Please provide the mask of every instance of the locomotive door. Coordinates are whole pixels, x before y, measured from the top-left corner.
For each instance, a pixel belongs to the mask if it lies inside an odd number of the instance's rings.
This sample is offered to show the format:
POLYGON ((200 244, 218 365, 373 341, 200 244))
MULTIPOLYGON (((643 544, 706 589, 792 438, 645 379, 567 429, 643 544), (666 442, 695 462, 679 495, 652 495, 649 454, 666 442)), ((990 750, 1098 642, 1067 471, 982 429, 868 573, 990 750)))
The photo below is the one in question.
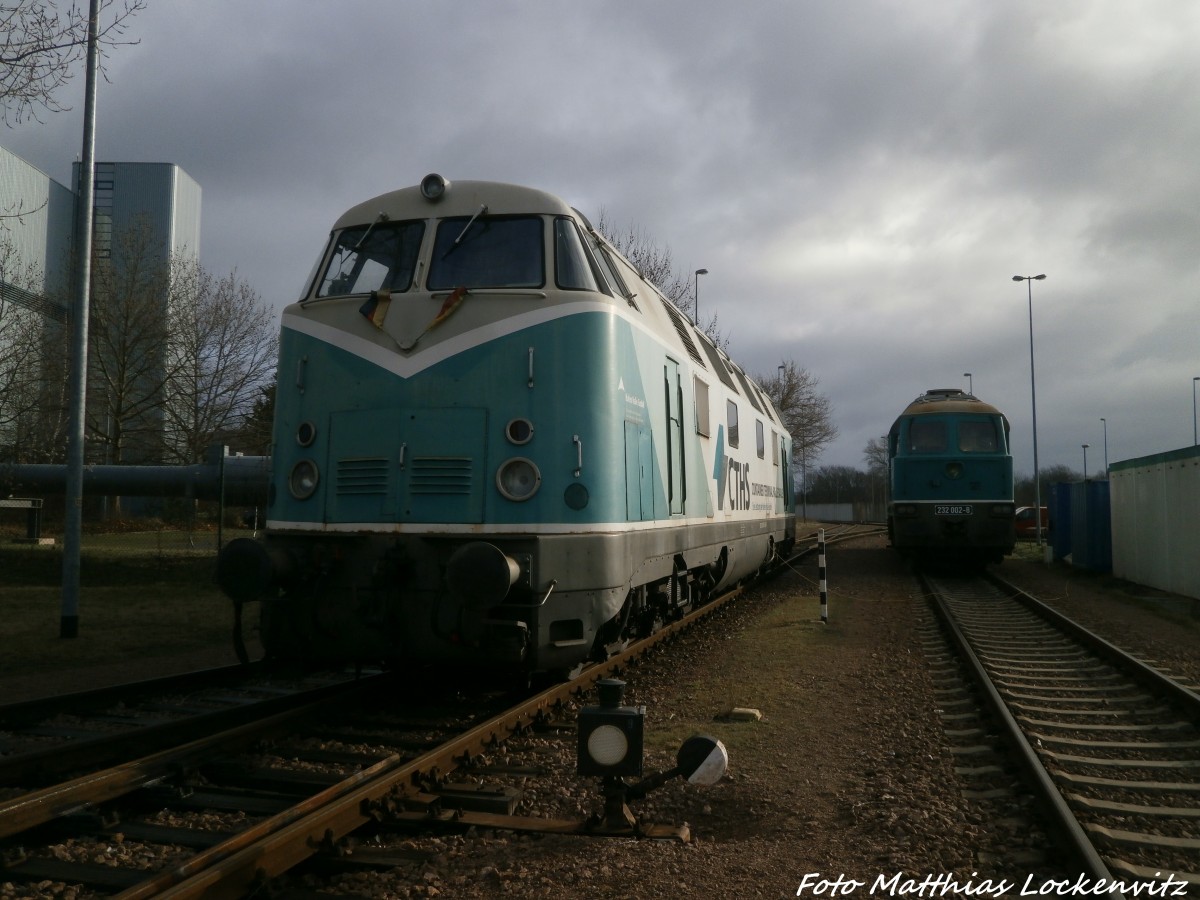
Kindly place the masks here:
POLYGON ((664 378, 667 448, 667 480, 669 507, 670 514, 674 515, 683 514, 685 495, 683 429, 682 416, 682 387, 679 370, 679 364, 668 356, 664 366, 664 378))

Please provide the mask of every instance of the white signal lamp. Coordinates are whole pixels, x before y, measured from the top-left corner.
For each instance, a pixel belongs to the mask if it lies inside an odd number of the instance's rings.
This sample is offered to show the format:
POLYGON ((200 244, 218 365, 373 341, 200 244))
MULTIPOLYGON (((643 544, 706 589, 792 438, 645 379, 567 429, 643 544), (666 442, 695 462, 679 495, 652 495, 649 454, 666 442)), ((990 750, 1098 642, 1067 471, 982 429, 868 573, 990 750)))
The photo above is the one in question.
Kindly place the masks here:
POLYGON ((597 682, 600 706, 581 708, 578 718, 577 771, 580 776, 641 776, 643 765, 645 706, 634 707, 620 705, 625 683, 617 679, 603 679, 597 682))

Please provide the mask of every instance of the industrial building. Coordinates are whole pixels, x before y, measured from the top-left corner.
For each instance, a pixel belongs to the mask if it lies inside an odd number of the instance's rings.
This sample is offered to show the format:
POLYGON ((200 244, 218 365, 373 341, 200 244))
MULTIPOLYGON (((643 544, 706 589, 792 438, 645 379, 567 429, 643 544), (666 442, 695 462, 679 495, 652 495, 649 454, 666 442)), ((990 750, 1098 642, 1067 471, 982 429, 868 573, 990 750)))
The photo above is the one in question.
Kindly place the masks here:
MULTIPOLYGON (((70 188, 23 159, 0 146, 0 312, 21 308, 37 313, 44 322, 41 358, 27 361, 41 374, 43 383, 53 383, 64 362, 64 334, 72 298, 73 241, 77 231, 76 210, 81 166, 77 161, 72 168, 70 188)), ((201 191, 199 184, 177 165, 168 163, 96 162, 93 213, 93 304, 97 303, 98 272, 119 271, 122 264, 122 236, 138 229, 142 236, 138 265, 166 268, 172 260, 198 260, 200 251, 201 191)), ((30 445, 30 439, 21 439, 20 424, 0 422, 0 456, 8 449, 30 445)), ((150 461, 148 455, 126 460, 96 457, 97 450, 88 452, 89 461, 150 461)), ((89 386, 89 411, 95 399, 89 386)))

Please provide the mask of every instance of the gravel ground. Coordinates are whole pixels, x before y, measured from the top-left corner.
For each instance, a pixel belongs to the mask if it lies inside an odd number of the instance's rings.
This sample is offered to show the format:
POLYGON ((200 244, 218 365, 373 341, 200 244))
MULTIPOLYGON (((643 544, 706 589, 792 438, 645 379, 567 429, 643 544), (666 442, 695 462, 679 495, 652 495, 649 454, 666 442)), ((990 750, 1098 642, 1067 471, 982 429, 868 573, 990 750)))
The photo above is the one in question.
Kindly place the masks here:
MULTIPOLYGON (((836 895, 818 879, 862 881, 839 895, 869 897, 878 878, 923 879, 948 876, 961 884, 958 892, 907 891, 918 896, 991 895, 982 882, 1008 879, 1010 897, 1031 877, 1035 887, 1062 874, 1037 825, 1020 809, 1001 822, 963 794, 921 634, 930 619, 903 564, 879 537, 828 549, 829 623, 820 623, 815 564, 806 565, 748 596, 724 616, 722 630, 678 639, 666 653, 628 671, 626 702, 647 706, 647 773, 670 768, 678 741, 697 730, 718 736, 730 749, 730 771, 720 784, 706 789, 674 781, 631 806, 641 820, 690 826, 692 842, 525 835, 485 830, 431 837, 394 836, 379 842, 410 853, 414 861, 385 872, 298 879, 295 887, 368 897, 660 898, 685 896, 766 897, 836 895), (733 722, 722 718, 731 707, 759 708, 761 721, 733 722)), ((1200 665, 1194 648, 1200 631, 1200 604, 1030 559, 1012 559, 997 572, 1120 644, 1198 684, 1200 665)), ((566 731, 530 734, 490 762, 535 765, 551 774, 515 784, 527 790, 519 814, 579 819, 599 810, 594 786, 574 779, 574 735, 566 731)), ((124 679, 159 674, 168 661, 148 659, 134 673, 128 663, 121 667, 124 679)), ((69 673, 57 673, 53 689, 71 690, 69 673)), ((0 697, 22 688, 0 684, 0 697)), ((96 672, 81 675, 96 684, 96 672)))
MULTIPOLYGON (((828 552, 829 624, 820 624, 815 565, 803 567, 750 597, 729 616, 722 636, 693 636, 675 643, 670 654, 627 673, 627 702, 647 705, 647 731, 663 729, 678 739, 697 729, 716 735, 730 745, 730 772, 718 786, 703 789, 675 781, 632 807, 643 820, 690 825, 692 843, 520 835, 489 831, 389 842, 426 857, 391 872, 355 875, 304 885, 369 897, 660 898, 686 896, 750 897, 835 896, 833 887, 815 882, 858 881, 839 896, 869 896, 878 879, 933 879, 953 878, 960 890, 934 894, 932 886, 916 896, 987 895, 985 882, 1009 881, 1008 897, 1065 876, 1030 812, 1014 799, 1012 813, 996 822, 996 809, 965 798, 947 738, 919 631, 929 620, 911 577, 883 539, 869 539, 828 552), (761 709, 762 721, 734 723, 720 719, 733 706, 761 709)), ((1200 630, 1200 606, 1057 565, 1016 558, 1000 567, 1002 575, 1124 645, 1196 681, 1200 676, 1194 645, 1200 630)), ((539 764, 556 772, 550 785, 540 778, 521 813, 574 819, 598 811, 598 800, 573 778, 575 748, 569 737, 531 738, 511 751, 510 762, 539 764)), ((670 768, 674 753, 662 743, 647 755, 647 772, 670 768)))

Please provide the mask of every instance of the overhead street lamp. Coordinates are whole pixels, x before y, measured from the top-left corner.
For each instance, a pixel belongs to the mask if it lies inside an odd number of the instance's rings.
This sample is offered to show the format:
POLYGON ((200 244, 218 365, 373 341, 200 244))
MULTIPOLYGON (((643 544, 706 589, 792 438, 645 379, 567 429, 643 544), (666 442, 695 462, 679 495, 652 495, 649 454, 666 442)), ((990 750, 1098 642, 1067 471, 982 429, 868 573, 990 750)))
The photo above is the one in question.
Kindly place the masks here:
POLYGON ((1035 503, 1036 507, 1035 519, 1036 526, 1036 540, 1038 545, 1042 546, 1041 510, 1040 493, 1040 479, 1038 459, 1036 404, 1036 390, 1034 356, 1031 280, 1043 280, 1047 277, 1044 273, 1034 276, 1026 276, 1014 275, 1012 280, 1016 282, 1026 281, 1028 292, 1030 344, 1031 392, 1034 468, 1035 503))
POLYGON ((1087 450, 1090 445, 1086 443, 1082 443, 1083 457, 1083 480, 1087 481, 1087 450))
POLYGON ((1104 439, 1104 456, 1105 476, 1107 479, 1108 473, 1108 462, 1107 439, 1107 425, 1105 417, 1101 417, 1100 421, 1102 422, 1104 439))
POLYGON ((968 394, 973 396, 973 384, 972 373, 968 372, 964 372, 964 377, 967 377, 969 382, 968 394))
POLYGON ((698 325, 699 306, 698 299, 698 290, 699 276, 708 274, 708 270, 705 268, 701 268, 694 271, 695 280, 694 297, 695 308, 694 306, 694 324, 698 325))

